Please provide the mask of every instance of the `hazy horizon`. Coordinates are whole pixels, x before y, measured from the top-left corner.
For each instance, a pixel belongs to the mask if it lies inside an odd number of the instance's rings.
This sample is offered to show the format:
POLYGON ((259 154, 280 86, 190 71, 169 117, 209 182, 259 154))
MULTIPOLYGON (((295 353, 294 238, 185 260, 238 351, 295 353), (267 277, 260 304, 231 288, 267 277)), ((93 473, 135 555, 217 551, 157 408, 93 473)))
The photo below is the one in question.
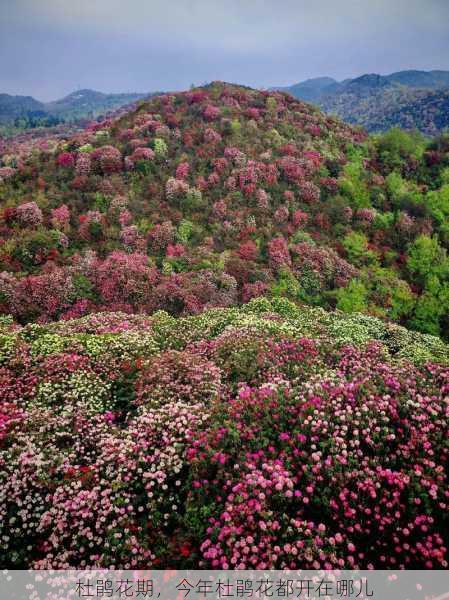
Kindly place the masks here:
MULTIPOLYGON (((59 100, 78 91, 88 90, 108 94, 147 94, 161 92, 161 93, 170 92, 183 91, 191 86, 187 86, 184 88, 174 88, 174 87, 158 90, 154 89, 150 90, 118 89, 113 89, 106 91, 102 89, 81 87, 73 88, 69 88, 62 96, 46 99, 41 98, 31 94, 18 94, 13 91, 5 91, 0 89, 0 94, 5 93, 12 96, 30 96, 39 101, 46 102, 50 102, 59 100)), ((308 78, 281 84, 274 83, 269 86, 250 86, 256 89, 266 89, 274 87, 288 87, 305 81, 327 77, 333 77, 326 74, 320 74, 308 78)), ((351 77, 346 77, 336 80, 340 82, 346 79, 353 79, 372 72, 365 71, 360 73, 356 74, 351 77)), ((430 72, 435 71, 449 71, 449 68, 421 69, 417 70, 424 71, 430 72)), ((226 81, 225 83, 240 85, 248 85, 245 81, 226 81)), ((217 81, 216 78, 200 83, 196 83, 195 86, 200 86, 205 85, 213 81, 217 81)), ((382 72, 376 72, 376 74, 387 76, 397 72, 395 71, 382 72)), ((418 69, 402 69, 399 71, 413 71, 418 69)))
POLYGON ((217 79, 261 88, 290 85, 311 78, 327 76, 340 80, 374 72, 384 74, 410 69, 425 70, 448 70, 449 42, 446 25, 449 20, 449 3, 444 0, 378 0, 374 2, 320 0, 312 5, 304 0, 229 0, 225 3, 211 0, 170 1, 152 0, 129 0, 125 7, 120 0, 78 0, 77 4, 64 0, 17 0, 9 2, 4 0, 0 4, 0 50, 3 61, 0 77, 0 93, 32 96, 41 101, 56 100, 76 90, 87 88, 109 93, 179 90, 217 79))

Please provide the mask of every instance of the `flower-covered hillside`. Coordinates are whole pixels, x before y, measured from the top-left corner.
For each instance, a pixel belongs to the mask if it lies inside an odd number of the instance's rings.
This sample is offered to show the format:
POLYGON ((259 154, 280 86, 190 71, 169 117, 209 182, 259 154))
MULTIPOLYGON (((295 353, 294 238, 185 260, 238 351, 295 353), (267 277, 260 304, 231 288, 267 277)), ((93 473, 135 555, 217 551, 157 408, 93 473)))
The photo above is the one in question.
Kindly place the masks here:
POLYGON ((324 568, 448 568, 448 433, 449 349, 441 340, 360 314, 328 313, 320 308, 300 308, 287 300, 258 298, 239 308, 213 309, 194 316, 176 318, 160 310, 151 316, 105 313, 50 324, 18 326, 9 318, 1 319, 0 350, 0 561, 3 567, 22 568, 103 567, 324 568))
POLYGON ((449 141, 445 138, 429 143, 398 130, 375 139, 285 94, 216 83, 203 88, 159 96, 120 117, 95 126, 56 145, 48 144, 26 156, 13 151, 2 154, 0 170, 0 310, 24 322, 73 318, 101 310, 147 312, 162 309, 174 314, 195 314, 206 308, 235 305, 261 295, 284 296, 306 303, 368 313, 435 334, 446 331, 449 302, 449 262, 446 251, 449 240, 449 141))

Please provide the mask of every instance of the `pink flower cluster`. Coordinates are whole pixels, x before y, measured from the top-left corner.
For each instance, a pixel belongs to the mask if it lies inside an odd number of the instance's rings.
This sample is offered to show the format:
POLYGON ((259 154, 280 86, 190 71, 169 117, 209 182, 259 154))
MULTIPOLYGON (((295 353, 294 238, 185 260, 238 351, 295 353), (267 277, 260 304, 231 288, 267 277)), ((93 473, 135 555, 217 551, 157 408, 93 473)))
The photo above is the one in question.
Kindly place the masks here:
MULTIPOLYGON (((182 567, 248 569, 400 569, 404 568, 447 569, 449 555, 447 537, 449 497, 447 465, 449 450, 447 435, 449 368, 443 364, 416 365, 387 353, 387 347, 376 340, 358 347, 338 345, 325 333, 314 339, 297 335, 297 328, 311 325, 312 310, 304 312, 285 302, 271 303, 264 299, 239 309, 211 310, 198 316, 176 319, 161 311, 151 316, 109 312, 46 325, 18 327, 3 322, 0 370, 0 555, 6 568, 147 568, 182 567), (280 316, 294 310, 292 319, 280 316)), ((114 262, 124 264, 132 279, 140 275, 140 289, 125 290, 128 295, 147 293, 148 268, 142 255, 115 254, 114 262)), ((119 303, 126 281, 116 279, 108 289, 111 303, 119 303)), ((332 316, 322 313, 313 322, 320 331, 332 316)), ((204 280, 195 284, 211 300, 211 286, 204 280)), ((218 289, 233 288, 224 279, 218 289)), ((176 299, 177 279, 170 281, 176 299)))
POLYGON ((28 227, 33 227, 37 226, 41 224, 43 220, 43 215, 41 210, 34 200, 20 205, 17 207, 16 212, 17 219, 23 226, 28 227))

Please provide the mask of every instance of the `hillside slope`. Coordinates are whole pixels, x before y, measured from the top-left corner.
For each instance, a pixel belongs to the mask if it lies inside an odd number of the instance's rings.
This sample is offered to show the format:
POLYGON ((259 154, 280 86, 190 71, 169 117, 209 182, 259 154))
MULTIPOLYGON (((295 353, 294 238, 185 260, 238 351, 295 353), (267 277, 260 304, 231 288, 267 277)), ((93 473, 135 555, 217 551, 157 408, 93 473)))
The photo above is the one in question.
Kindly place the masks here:
POLYGON ((11 153, 2 156, 0 192, 1 207, 0 300, 2 312, 11 313, 22 322, 74 317, 100 310, 153 311, 161 308, 175 314, 197 313, 210 307, 235 305, 260 295, 285 296, 300 302, 369 313, 435 334, 447 331, 449 308, 449 226, 449 139, 443 138, 430 144, 396 130, 373 141, 364 133, 283 93, 263 92, 216 82, 206 87, 186 92, 159 96, 117 119, 99 124, 80 134, 24 156, 11 153))
POLYGON ((315 103, 327 112, 336 114, 347 122, 364 126, 369 132, 385 131, 392 127, 400 127, 406 129, 416 129, 431 137, 445 130, 449 125, 449 71, 424 71, 410 70, 393 73, 389 75, 366 74, 359 77, 338 82, 330 78, 325 77, 308 80, 301 83, 279 89, 292 94, 296 98, 315 103))
POLYGON ((8 124, 13 123, 15 119, 24 118, 31 114, 40 114, 45 113, 45 105, 30 96, 14 96, 7 94, 0 94, 0 124, 8 124))
POLYGON ((409 88, 401 86, 387 86, 366 89, 359 87, 346 87, 338 92, 321 96, 318 103, 324 111, 337 114, 344 120, 350 123, 361 125, 371 132, 385 131, 392 127, 398 127, 409 130, 416 129, 429 136, 435 136, 449 127, 449 88, 441 90, 433 90, 409 88))

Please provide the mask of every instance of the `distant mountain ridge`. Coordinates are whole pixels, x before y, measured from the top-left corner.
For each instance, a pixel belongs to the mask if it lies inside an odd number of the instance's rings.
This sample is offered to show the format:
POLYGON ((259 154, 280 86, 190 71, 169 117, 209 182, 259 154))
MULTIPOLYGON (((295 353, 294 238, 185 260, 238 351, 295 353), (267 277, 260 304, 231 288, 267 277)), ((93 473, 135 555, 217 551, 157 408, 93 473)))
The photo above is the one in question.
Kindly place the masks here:
POLYGON ((30 96, 15 96, 7 94, 0 94, 0 122, 3 122, 22 117, 27 115, 31 112, 45 112, 45 105, 30 96))
POLYGON ((430 71, 408 70, 385 75, 369 73, 356 78, 339 81, 329 77, 313 78, 288 87, 272 88, 287 92, 299 99, 314 103, 327 112, 336 114, 349 123, 363 125, 369 132, 382 131, 394 126, 398 126, 408 129, 417 129, 428 135, 435 135, 449 126, 449 71, 437 70, 430 71))
MULTIPOLYGON (((315 104, 328 113, 335 114, 350 124, 361 125, 371 132, 383 131, 396 126, 406 129, 416 129, 427 135, 435 136, 449 127, 449 70, 404 70, 385 75, 367 73, 355 78, 338 81, 331 77, 319 77, 306 80, 290 86, 270 88, 289 93, 298 99, 315 104)), ((88 89, 81 89, 55 101, 43 103, 30 96, 17 96, 0 93, 0 127, 17 127, 21 130, 42 126, 46 127, 63 123, 81 124, 90 119, 95 119, 154 95, 154 93, 122 93, 110 94, 88 89)))
POLYGON ((53 119, 70 123, 83 119, 95 118, 105 113, 150 97, 151 93, 125 93, 109 94, 89 89, 76 90, 68 95, 55 101, 43 103, 30 96, 15 96, 7 94, 0 94, 0 125, 13 125, 23 119, 26 127, 26 122, 35 119, 53 119))
POLYGON ((284 91, 290 93, 299 99, 310 102, 317 100, 323 93, 334 85, 338 85, 338 83, 335 79, 328 77, 320 77, 318 78, 309 79, 294 85, 287 87, 272 88, 280 91, 284 91))
POLYGON ((127 105, 148 97, 150 93, 119 93, 108 94, 89 89, 82 89, 71 93, 63 98, 53 102, 50 102, 45 105, 47 110, 54 114, 61 115, 67 118, 79 114, 81 115, 88 111, 96 112, 101 111, 113 110, 122 106, 127 105))

